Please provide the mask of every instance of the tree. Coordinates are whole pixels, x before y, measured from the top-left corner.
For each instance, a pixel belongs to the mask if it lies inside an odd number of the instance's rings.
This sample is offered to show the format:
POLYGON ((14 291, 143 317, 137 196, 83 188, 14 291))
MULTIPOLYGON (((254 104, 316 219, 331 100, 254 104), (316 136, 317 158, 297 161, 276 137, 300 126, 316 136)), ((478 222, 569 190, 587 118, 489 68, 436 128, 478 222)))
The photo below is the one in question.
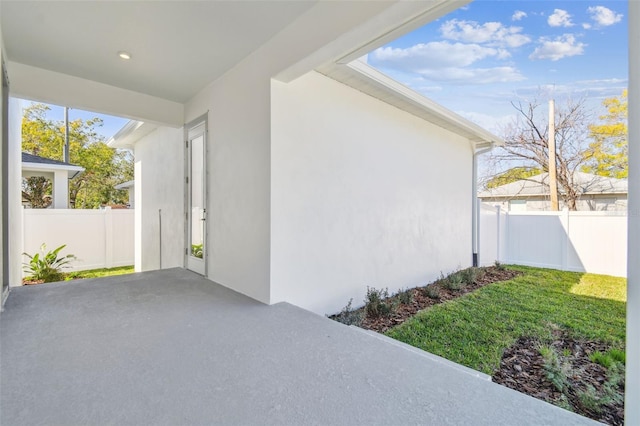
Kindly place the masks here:
MULTIPOLYGON (((491 159, 494 164, 494 170, 498 168, 503 170, 514 166, 523 167, 533 167, 548 173, 549 167, 548 134, 548 114, 545 102, 544 107, 535 99, 528 103, 512 103, 518 114, 518 119, 505 129, 504 135, 505 145, 496 150, 491 159)), ((562 105, 558 105, 555 110, 555 133, 557 180, 559 188, 559 195, 570 210, 576 210, 576 203, 580 196, 577 186, 574 181, 575 172, 585 165, 587 160, 585 152, 589 134, 588 124, 591 118, 586 108, 584 99, 576 101, 568 98, 562 105)))
MULTIPOLYGON (((129 198, 126 190, 114 190, 115 185, 133 179, 133 162, 130 154, 125 151, 118 151, 106 145, 104 138, 96 132, 96 128, 102 125, 102 120, 98 118, 87 120, 76 119, 69 123, 70 162, 85 168, 84 172, 69 182, 70 198, 71 206, 77 208, 97 208, 104 204, 125 204, 129 198)), ((38 156, 59 160, 63 160, 64 132, 64 122, 47 119, 46 114, 50 108, 43 104, 33 104, 24 110, 22 126, 22 150, 38 156)), ((35 181, 30 184, 23 184, 23 191, 28 199, 36 197, 35 191, 42 189, 34 187, 35 181)), ((50 195, 50 183, 48 188, 44 189, 50 195)))
POLYGON ((602 103, 608 113, 599 117, 602 123, 589 125, 590 135, 593 141, 585 152, 586 162, 581 171, 609 177, 622 178, 628 178, 628 149, 627 132, 628 110, 627 91, 625 88, 620 97, 606 98, 602 103))
POLYGON ((50 180, 41 176, 33 176, 23 179, 22 185, 22 198, 28 202, 32 208, 46 208, 52 203, 51 194, 52 189, 50 180))
POLYGON ((519 167, 515 167, 505 171, 489 179, 486 184, 486 188, 490 189, 517 181, 527 179, 531 177, 539 175, 543 171, 539 168, 535 167, 529 167, 521 166, 519 167))

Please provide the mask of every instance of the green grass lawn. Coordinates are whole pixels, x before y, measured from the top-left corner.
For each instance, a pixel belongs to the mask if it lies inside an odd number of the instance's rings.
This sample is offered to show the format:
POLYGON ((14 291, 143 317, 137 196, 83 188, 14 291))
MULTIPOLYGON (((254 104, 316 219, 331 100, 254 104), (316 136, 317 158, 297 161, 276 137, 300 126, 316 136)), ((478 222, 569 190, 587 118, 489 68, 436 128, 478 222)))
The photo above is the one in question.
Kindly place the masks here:
POLYGON ((79 279, 90 278, 95 278, 111 276, 134 273, 134 266, 124 266, 122 267, 97 269, 71 272, 65 275, 65 280, 79 279))
POLYGON ((552 328, 556 326, 567 329, 575 337, 604 341, 623 349, 625 338, 626 279, 615 277, 509 265, 509 269, 523 271, 523 275, 509 281, 492 284, 454 300, 424 310, 411 319, 387 332, 388 336, 477 370, 490 374, 497 370, 504 350, 510 346, 521 336, 537 337, 543 341, 550 338, 552 328))

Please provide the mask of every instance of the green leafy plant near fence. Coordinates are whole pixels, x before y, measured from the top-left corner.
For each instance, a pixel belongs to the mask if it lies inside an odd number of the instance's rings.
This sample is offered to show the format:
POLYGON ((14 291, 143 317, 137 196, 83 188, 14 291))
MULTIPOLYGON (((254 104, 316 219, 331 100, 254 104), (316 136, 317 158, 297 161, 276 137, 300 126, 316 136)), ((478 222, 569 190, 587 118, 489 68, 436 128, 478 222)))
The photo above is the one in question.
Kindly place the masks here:
POLYGON ((203 256, 203 244, 192 244, 191 248, 191 252, 194 257, 201 258, 202 260, 203 256))
POLYGON ((29 279, 36 281, 51 282, 63 280, 64 276, 62 269, 67 266, 70 262, 76 259, 76 255, 70 254, 61 257, 60 253, 67 245, 63 245, 51 251, 46 252, 46 244, 43 243, 40 248, 40 252, 33 255, 27 253, 23 253, 29 260, 29 262, 23 263, 25 272, 29 274, 29 279))

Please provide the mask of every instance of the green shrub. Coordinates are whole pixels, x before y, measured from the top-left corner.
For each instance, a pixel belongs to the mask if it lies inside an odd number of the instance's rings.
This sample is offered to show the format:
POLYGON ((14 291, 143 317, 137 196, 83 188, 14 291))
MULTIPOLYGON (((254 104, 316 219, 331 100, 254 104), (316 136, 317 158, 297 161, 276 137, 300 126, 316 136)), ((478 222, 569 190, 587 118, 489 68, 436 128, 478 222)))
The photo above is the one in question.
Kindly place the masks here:
POLYGON ((193 244, 191 247, 191 254, 195 257, 202 259, 203 257, 203 244, 193 244))
POLYGON ((538 349, 543 358, 545 374, 547 378, 554 386, 558 391, 563 392, 569 384, 568 379, 571 373, 571 366, 568 362, 561 360, 556 350, 550 346, 542 346, 538 349))
POLYGON ((460 291, 465 285, 462 275, 459 271, 455 273, 451 274, 445 279, 444 284, 445 288, 454 291, 460 291))
POLYGON ((497 260, 494 263, 494 267, 500 271, 505 270, 505 268, 503 264, 497 260))
POLYGON ((339 314, 335 315, 333 319, 344 324, 348 325, 352 325, 359 326, 362 322, 363 312, 360 310, 354 310, 352 307, 352 303, 353 299, 350 299, 347 305, 343 308, 339 314))
POLYGON ((413 289, 408 289, 404 290, 400 289, 396 295, 398 300, 401 304, 409 305, 413 303, 414 299, 413 289))
POLYGON ((391 314, 395 310, 396 306, 389 299, 389 295, 388 288, 379 290, 373 287, 367 287, 367 292, 365 300, 365 311, 368 316, 373 317, 386 316, 391 314))
POLYGON ((473 284, 480 278, 480 269, 475 267, 471 267, 458 272, 461 276, 461 278, 464 283, 472 285, 473 284))
POLYGON ((438 285, 432 284, 422 288, 424 295, 432 299, 439 299, 440 297, 440 289, 438 285))
POLYGON ((23 270, 29 274, 29 278, 37 281, 41 280, 46 283, 63 280, 64 276, 61 269, 67 266, 71 261, 77 258, 72 254, 60 257, 59 252, 67 246, 63 245, 51 251, 46 252, 46 246, 43 242, 40 249, 40 253, 33 254, 33 256, 27 253, 22 254, 29 258, 29 263, 23 263, 23 270))

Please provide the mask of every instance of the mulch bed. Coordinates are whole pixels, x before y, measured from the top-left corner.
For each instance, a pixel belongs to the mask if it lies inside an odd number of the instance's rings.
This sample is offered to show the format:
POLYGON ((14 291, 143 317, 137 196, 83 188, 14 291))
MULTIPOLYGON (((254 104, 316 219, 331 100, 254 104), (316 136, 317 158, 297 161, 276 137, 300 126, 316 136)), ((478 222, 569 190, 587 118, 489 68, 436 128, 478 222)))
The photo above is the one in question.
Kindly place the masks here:
POLYGON ((382 316, 374 318, 365 317, 359 327, 382 333, 404 322, 412 317, 419 311, 434 305, 446 302, 478 289, 492 283, 509 280, 523 273, 520 272, 492 266, 484 268, 484 276, 478 279, 472 284, 468 284, 460 290, 449 290, 438 282, 429 285, 438 287, 439 295, 438 299, 428 297, 424 292, 423 287, 407 290, 413 292, 413 302, 410 304, 399 304, 398 309, 392 314, 388 316, 382 316))
MULTIPOLYGON (((604 423, 617 426, 624 424, 624 400, 604 406, 600 412, 591 411, 582 405, 578 396, 578 391, 584 391, 589 384, 598 391, 602 390, 607 377, 607 370, 600 365, 591 361, 589 357, 592 353, 599 351, 603 353, 611 348, 606 344, 592 341, 577 340, 569 336, 565 330, 553 330, 553 340, 549 345, 559 353, 569 353, 562 358, 571 364, 571 373, 568 378, 568 386, 565 393, 572 410, 582 415, 604 423)), ((512 346, 505 351, 499 369, 493 376, 493 381, 502 385, 556 405, 562 400, 562 393, 549 381, 545 372, 544 360, 538 349, 540 345, 540 341, 527 337, 522 337, 512 346)), ((619 387, 619 392, 624 393, 624 380, 619 387)))
MULTIPOLYGON (((547 377, 544 360, 539 351, 541 341, 527 337, 522 337, 512 346, 505 351, 499 369, 492 378, 494 382, 553 404, 562 406, 579 414, 609 425, 620 426, 624 424, 624 400, 605 405, 598 411, 591 410, 580 402, 579 393, 591 385, 598 393, 602 390, 607 378, 607 370, 602 366, 590 360, 590 355, 597 351, 604 353, 611 348, 605 343, 573 339, 565 330, 553 328, 553 341, 544 344, 555 349, 562 357, 563 362, 567 362, 572 366, 564 396, 547 377)), ((423 287, 406 290, 412 293, 411 304, 399 303, 397 295, 389 299, 396 302, 397 308, 388 316, 370 317, 364 314, 363 307, 352 312, 363 314, 359 327, 383 333, 409 319, 422 310, 447 301, 452 300, 492 283, 509 280, 523 274, 521 272, 492 266, 483 268, 484 274, 472 284, 466 284, 461 290, 450 290, 440 280, 428 286, 437 288, 439 297, 434 299, 426 294, 423 287)), ((624 395, 624 379, 619 387, 620 394, 624 395)), ((338 314, 329 317, 337 320, 338 314)))
POLYGON ((33 280, 23 279, 22 282, 25 285, 31 285, 44 284, 44 280, 33 280))

